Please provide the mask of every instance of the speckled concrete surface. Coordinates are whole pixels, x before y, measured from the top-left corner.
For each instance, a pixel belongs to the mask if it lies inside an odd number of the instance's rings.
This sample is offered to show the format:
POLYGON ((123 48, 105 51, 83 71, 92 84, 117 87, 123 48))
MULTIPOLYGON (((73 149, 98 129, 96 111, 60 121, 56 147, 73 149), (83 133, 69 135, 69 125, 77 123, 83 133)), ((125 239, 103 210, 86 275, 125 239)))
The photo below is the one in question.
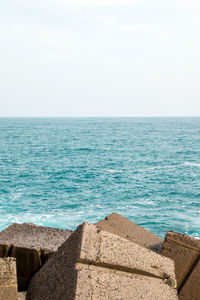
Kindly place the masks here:
POLYGON ((200 240, 195 239, 189 236, 184 235, 179 233, 169 231, 167 234, 163 246, 161 254, 174 260, 175 262, 175 269, 177 280, 177 287, 180 299, 183 300, 200 300, 200 240))
POLYGON ((198 262, 195 266, 191 274, 188 278, 181 291, 179 295, 179 299, 182 300, 191 299, 195 300, 199 300, 200 298, 200 260, 198 260, 198 262))
POLYGON ((98 230, 98 228, 89 224, 85 224, 84 229, 82 235, 83 235, 80 256, 80 262, 81 260, 93 263, 93 262, 106 265, 113 266, 113 268, 121 269, 129 271, 131 269, 136 271, 145 273, 145 272, 158 277, 164 278, 172 276, 175 277, 174 268, 174 262, 151 251, 144 248, 137 244, 129 242, 129 241, 118 236, 102 230, 98 230))
POLYGON ((56 251, 61 244, 69 237, 72 232, 71 230, 63 230, 55 228, 46 227, 34 225, 35 224, 28 223, 20 224, 14 223, 8 227, 0 233, 0 244, 11 244, 20 247, 35 248, 33 249, 41 248, 45 248, 54 251, 56 251))
POLYGON ((142 246, 155 252, 160 253, 162 247, 163 241, 162 239, 151 232, 145 229, 126 218, 116 213, 112 213, 112 214, 107 216, 105 219, 100 221, 95 224, 97 226, 103 230, 120 236, 130 241, 138 244, 142 246))
POLYGON ((44 299, 53 300, 61 300, 106 299, 122 299, 126 300, 131 299, 149 299, 170 300, 177 299, 177 294, 176 290, 165 283, 165 279, 175 276, 173 261, 157 254, 140 246, 118 236, 101 230, 96 226, 85 223, 80 226, 47 262, 32 279, 27 294, 27 300, 40 300, 44 299))
POLYGON ((17 285, 16 266, 16 260, 13 258, 1 258, 0 261, 0 299, 3 300, 17 300, 17 285))
POLYGON ((58 248, 67 238, 71 235, 72 231, 46 227, 38 226, 29 223, 19 224, 14 223, 0 233, 0 256, 3 257, 11 256, 16 258, 17 267, 18 287, 20 291, 26 290, 28 286, 29 282, 31 278, 58 248))
MULTIPOLYGON (((74 299, 78 300, 89 299, 95 299, 103 300, 101 299, 111 300, 119 299, 128 300, 137 300, 141 299, 150 300, 177 300, 177 294, 175 290, 164 284, 162 279, 120 271, 107 268, 98 267, 91 265, 81 264, 77 264, 76 267, 78 271, 77 280, 78 284, 77 285, 76 296, 74 299)), ((67 297, 62 299, 68 299, 67 297)))
POLYGON ((26 292, 19 292, 18 295, 18 300, 26 300, 26 292))

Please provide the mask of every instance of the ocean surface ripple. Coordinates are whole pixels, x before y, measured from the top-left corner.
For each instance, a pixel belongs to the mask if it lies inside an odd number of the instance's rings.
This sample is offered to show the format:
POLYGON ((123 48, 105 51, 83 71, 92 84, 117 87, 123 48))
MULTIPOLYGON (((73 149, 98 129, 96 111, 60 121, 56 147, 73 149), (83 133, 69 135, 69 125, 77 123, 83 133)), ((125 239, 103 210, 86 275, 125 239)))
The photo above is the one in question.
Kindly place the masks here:
POLYGON ((75 229, 77 225, 85 221, 93 223, 103 218, 111 212, 118 212, 140 225, 163 237, 168 230, 178 231, 200 239, 200 118, 0 118, 0 230, 14 222, 32 222, 36 224, 62 228, 75 229))

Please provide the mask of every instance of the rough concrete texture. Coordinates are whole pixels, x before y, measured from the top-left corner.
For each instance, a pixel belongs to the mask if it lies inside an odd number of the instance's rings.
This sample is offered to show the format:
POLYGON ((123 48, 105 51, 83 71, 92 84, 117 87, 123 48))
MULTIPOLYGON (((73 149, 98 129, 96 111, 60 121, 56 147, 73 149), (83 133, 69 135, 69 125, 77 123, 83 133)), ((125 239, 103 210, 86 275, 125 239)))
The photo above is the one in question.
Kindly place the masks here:
POLYGON ((182 300, 190 299, 195 300, 199 300, 200 298, 200 260, 198 260, 198 262, 195 266, 192 272, 182 289, 179 295, 179 299, 182 300))
POLYGON ((19 292, 18 295, 18 300, 26 300, 26 292, 19 292))
POLYGON ((175 269, 177 280, 177 288, 179 296, 179 299, 184 300, 200 300, 200 240, 195 239, 191 237, 179 233, 171 232, 171 231, 167 233, 163 246, 161 254, 174 260, 175 262, 175 269))
POLYGON ((1 258, 0 261, 0 299, 3 300, 17 300, 17 284, 16 265, 16 260, 13 258, 1 258))
POLYGON ((19 247, 36 248, 45 248, 53 251, 57 251, 58 247, 69 237, 72 232, 71 230, 63 230, 55 228, 46 227, 40 226, 35 225, 31 223, 27 223, 21 224, 14 223, 8 227, 0 233, 0 244, 11 244, 19 247))
POLYGON ((6 257, 10 256, 16 258, 17 265, 17 269, 18 285, 19 290, 26 290, 30 279, 66 239, 71 235, 72 231, 46 227, 38 226, 30 223, 18 224, 14 223, 0 233, 0 257, 6 257))
MULTIPOLYGON (((164 284, 162 279, 155 278, 143 275, 125 272, 112 269, 99 267, 88 264, 77 264, 78 271, 78 281, 76 293, 76 300, 91 299, 113 299, 113 300, 117 299, 130 300, 134 299, 137 300, 142 299, 149 300, 151 299, 156 300, 167 300, 178 299, 175 291, 168 286, 164 284)), ((62 299, 68 299, 67 297, 62 299)))
POLYGON ((53 300, 61 300, 106 299, 121 300, 140 299, 153 300, 151 299, 168 300, 178 299, 176 290, 165 282, 171 277, 171 282, 175 282, 174 262, 170 260, 116 235, 101 230, 96 226, 85 223, 77 228, 77 229, 70 237, 35 275, 32 279, 28 289, 27 300, 40 300, 44 299, 53 300))
POLYGON ((145 229, 126 218, 116 213, 112 213, 112 214, 108 216, 103 220, 102 220, 95 224, 97 226, 103 230, 120 236, 130 241, 138 244, 142 246, 155 252, 160 253, 162 247, 163 241, 162 239, 151 232, 145 229))

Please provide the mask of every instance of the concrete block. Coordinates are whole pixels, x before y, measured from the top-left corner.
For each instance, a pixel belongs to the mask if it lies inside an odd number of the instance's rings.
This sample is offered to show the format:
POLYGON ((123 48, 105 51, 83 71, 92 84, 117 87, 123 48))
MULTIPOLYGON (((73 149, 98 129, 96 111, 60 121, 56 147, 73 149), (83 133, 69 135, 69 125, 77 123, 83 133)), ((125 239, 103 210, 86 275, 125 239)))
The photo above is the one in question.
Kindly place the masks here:
POLYGON ((17 290, 17 283, 16 264, 16 260, 13 258, 0 258, 0 299, 3 300, 16 300, 18 299, 17 290))
POLYGON ((182 300, 190 299, 195 300, 199 300, 200 298, 200 260, 198 260, 197 264, 196 264, 187 280, 184 285, 179 295, 179 299, 182 300))
POLYGON ((175 262, 175 269, 177 280, 177 288, 179 296, 179 299, 184 300, 192 299, 193 300, 200 300, 200 240, 195 239, 189 236, 174 232, 169 231, 166 236, 161 253, 163 255, 174 260, 175 262))
POLYGON ((55 252, 55 251, 43 248, 42 251, 43 265, 55 252))
POLYGON ((14 223, 0 233, 0 257, 8 257, 8 256, 16 258, 17 267, 18 287, 20 291, 26 290, 29 282, 31 278, 66 239, 71 235, 72 231, 68 230, 62 230, 53 228, 38 226, 29 223, 19 224, 14 223))
POLYGON ((26 292, 19 292, 18 295, 18 300, 26 300, 26 292))
POLYGON ((9 251, 11 248, 11 244, 7 243, 9 244, 0 244, 0 257, 3 257, 1 258, 9 256, 9 251))
POLYGON ((30 283, 27 294, 27 300, 43 300, 41 299, 56 300, 111 299, 115 300, 118 299, 128 300, 133 299, 140 299, 151 300, 149 299, 170 300, 177 299, 176 284, 174 268, 174 262, 167 258, 161 256, 138 245, 111 233, 103 231, 96 226, 85 223, 80 226, 77 229, 69 238, 34 276, 30 283))
POLYGON ((95 224, 97 226, 103 230, 120 236, 130 241, 138 244, 146 248, 155 252, 160 253, 162 247, 163 241, 162 239, 151 232, 145 229, 126 218, 116 213, 112 213, 112 214, 107 216, 105 219, 100 221, 95 224))
POLYGON ((19 290, 26 290, 28 286, 30 280, 35 273, 39 270, 42 265, 41 256, 41 250, 39 249, 34 249, 22 247, 19 247, 13 246, 11 254, 11 256, 16 258, 17 272, 19 290))

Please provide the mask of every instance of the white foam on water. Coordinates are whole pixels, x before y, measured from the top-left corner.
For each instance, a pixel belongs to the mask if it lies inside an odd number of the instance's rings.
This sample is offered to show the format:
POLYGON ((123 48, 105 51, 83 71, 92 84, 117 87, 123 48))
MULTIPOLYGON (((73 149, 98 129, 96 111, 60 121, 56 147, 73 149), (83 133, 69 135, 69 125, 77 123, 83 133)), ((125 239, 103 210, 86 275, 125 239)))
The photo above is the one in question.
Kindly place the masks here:
POLYGON ((185 161, 183 165, 187 166, 191 166, 200 167, 200 163, 186 162, 185 161))
POLYGON ((122 173, 124 171, 121 170, 109 169, 105 171, 108 171, 106 172, 113 173, 122 173))
POLYGON ((174 165, 168 165, 164 166, 158 166, 150 168, 151 169, 163 169, 170 168, 174 168, 174 165))
POLYGON ((11 192, 9 196, 10 199, 13 200, 17 200, 21 198, 19 197, 21 197, 23 193, 21 192, 11 192))
POLYGON ((141 169, 136 170, 140 172, 155 170, 158 169, 162 169, 173 168, 177 166, 171 165, 167 165, 165 166, 159 166, 149 167, 141 169))

